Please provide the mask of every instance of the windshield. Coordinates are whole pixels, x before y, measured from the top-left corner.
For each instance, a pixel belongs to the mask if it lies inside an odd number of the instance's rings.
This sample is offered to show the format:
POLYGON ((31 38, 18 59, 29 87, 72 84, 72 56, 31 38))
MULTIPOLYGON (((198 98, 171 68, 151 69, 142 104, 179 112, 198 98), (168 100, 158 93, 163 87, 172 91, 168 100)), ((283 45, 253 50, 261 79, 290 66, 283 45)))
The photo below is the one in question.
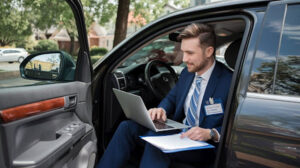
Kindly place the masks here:
POLYGON ((142 64, 152 60, 159 60, 169 64, 176 65, 178 65, 182 63, 182 53, 180 49, 180 43, 173 41, 169 40, 168 35, 166 35, 154 41, 142 48, 136 52, 122 64, 122 67, 125 67, 136 64, 142 64))

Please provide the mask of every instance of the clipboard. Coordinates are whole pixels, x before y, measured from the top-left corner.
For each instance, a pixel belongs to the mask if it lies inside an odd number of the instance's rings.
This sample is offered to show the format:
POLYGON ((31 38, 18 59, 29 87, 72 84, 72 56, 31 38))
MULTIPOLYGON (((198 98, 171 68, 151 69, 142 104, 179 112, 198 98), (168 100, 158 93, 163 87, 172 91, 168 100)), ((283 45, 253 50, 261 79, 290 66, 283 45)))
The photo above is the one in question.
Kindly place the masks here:
POLYGON ((202 149, 215 148, 214 146, 206 142, 202 141, 195 141, 188 138, 180 138, 181 133, 178 134, 167 135, 157 136, 140 136, 140 138, 146 141, 154 146, 158 148, 165 153, 171 153, 184 151, 193 150, 198 150, 202 149))

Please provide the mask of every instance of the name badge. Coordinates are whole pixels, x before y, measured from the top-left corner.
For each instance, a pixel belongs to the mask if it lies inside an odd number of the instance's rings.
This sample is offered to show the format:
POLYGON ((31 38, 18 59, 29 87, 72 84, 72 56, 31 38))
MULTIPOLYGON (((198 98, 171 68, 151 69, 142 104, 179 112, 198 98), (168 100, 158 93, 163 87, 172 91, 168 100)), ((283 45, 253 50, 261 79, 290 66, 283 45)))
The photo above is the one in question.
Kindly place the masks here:
POLYGON ((223 110, 222 101, 219 99, 212 100, 212 98, 210 98, 209 101, 210 104, 204 106, 205 111, 206 115, 211 115, 222 114, 223 112, 223 110))

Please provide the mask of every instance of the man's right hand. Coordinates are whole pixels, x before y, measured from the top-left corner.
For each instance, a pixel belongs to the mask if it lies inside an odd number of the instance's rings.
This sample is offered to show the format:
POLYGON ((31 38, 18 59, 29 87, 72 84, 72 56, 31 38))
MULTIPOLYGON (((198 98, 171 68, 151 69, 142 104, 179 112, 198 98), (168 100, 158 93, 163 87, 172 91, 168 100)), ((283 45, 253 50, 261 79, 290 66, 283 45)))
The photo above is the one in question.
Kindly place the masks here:
POLYGON ((148 110, 149 113, 152 120, 155 120, 166 121, 167 118, 165 110, 162 108, 152 108, 148 110))

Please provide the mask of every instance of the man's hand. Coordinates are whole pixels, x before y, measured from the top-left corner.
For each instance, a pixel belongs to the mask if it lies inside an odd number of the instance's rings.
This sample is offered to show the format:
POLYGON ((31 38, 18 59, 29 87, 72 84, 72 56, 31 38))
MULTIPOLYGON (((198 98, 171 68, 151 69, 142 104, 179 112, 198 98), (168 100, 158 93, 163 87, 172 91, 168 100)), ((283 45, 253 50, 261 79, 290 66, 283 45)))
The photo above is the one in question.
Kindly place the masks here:
POLYGON ((192 140, 207 141, 211 139, 210 133, 210 129, 205 129, 198 127, 194 127, 188 130, 188 131, 181 134, 181 138, 187 137, 191 139, 192 140))
POLYGON ((149 113, 152 120, 155 120, 166 121, 167 118, 165 110, 162 108, 152 108, 148 110, 149 113))

